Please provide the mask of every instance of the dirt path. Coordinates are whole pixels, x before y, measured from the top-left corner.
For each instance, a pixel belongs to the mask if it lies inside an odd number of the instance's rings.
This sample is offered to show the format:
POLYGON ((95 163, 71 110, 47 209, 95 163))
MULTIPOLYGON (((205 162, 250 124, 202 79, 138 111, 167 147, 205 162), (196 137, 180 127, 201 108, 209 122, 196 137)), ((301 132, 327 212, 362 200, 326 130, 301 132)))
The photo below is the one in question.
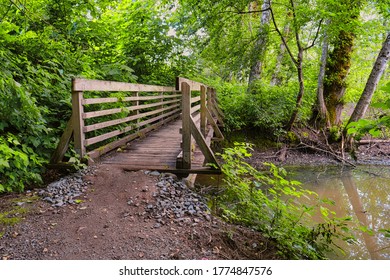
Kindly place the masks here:
POLYGON ((78 204, 67 204, 61 207, 52 206, 36 196, 37 190, 19 195, 9 195, 0 197, 0 212, 11 218, 22 217, 22 221, 12 226, 0 223, 0 232, 3 236, 0 240, 0 258, 5 259, 205 259, 272 259, 276 257, 275 249, 259 234, 248 229, 227 224, 215 218, 208 220, 194 218, 190 215, 185 217, 194 222, 184 224, 166 216, 160 224, 145 210, 148 205, 156 203, 155 193, 158 176, 147 175, 144 171, 128 172, 106 165, 101 165, 96 167, 96 172, 83 178, 84 182, 88 182, 88 189, 79 199, 78 204), (24 211, 8 211, 16 207, 24 211))

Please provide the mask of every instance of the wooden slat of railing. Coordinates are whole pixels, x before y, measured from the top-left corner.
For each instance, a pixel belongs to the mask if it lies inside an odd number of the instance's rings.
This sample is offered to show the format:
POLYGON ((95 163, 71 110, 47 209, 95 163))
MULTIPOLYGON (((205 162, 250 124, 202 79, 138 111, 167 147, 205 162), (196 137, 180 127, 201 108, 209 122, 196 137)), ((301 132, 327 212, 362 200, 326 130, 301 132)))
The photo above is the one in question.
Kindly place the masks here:
POLYGON ((191 108, 190 113, 192 114, 200 110, 201 106, 200 104, 198 105, 197 105, 191 108))
POLYGON ((87 146, 101 142, 108 139, 128 132, 135 129, 140 128, 146 125, 160 120, 164 118, 169 117, 172 115, 177 114, 179 117, 178 113, 181 109, 177 109, 158 116, 139 123, 134 125, 130 125, 122 129, 115 130, 95 137, 90 138, 85 140, 85 145, 87 146))
POLYGON ((198 102, 201 100, 201 96, 199 96, 191 98, 191 104, 198 102))
POLYGON ((217 124, 213 118, 208 108, 205 108, 206 116, 211 126, 212 126, 218 140, 224 140, 224 137, 222 133, 217 124))
POLYGON ((89 132, 104 128, 111 126, 120 124, 124 123, 141 118, 157 114, 169 110, 176 108, 180 106, 180 104, 174 104, 174 105, 160 109, 155 110, 148 112, 132 116, 120 119, 113 120, 99 123, 87 126, 84 127, 84 132, 89 132))
POLYGON ((88 98, 84 99, 82 104, 85 105, 97 104, 110 103, 118 102, 137 101, 144 101, 155 100, 159 100, 163 97, 165 99, 176 98, 181 97, 181 94, 171 94, 173 95, 169 95, 143 96, 137 96, 121 98, 114 97, 104 98, 88 98))
POLYGON ((167 101, 148 104, 132 106, 129 107, 119 108, 110 109, 98 111, 88 112, 83 114, 83 118, 86 119, 103 116, 110 115, 123 112, 123 110, 133 111, 134 110, 138 110, 156 107, 158 106, 170 104, 180 101, 181 100, 171 100, 167 101))
POLYGON ((139 91, 146 92, 173 92, 177 90, 173 87, 158 86, 152 85, 136 84, 110 81, 92 80, 77 78, 73 80, 73 91, 118 91, 135 92, 139 91))

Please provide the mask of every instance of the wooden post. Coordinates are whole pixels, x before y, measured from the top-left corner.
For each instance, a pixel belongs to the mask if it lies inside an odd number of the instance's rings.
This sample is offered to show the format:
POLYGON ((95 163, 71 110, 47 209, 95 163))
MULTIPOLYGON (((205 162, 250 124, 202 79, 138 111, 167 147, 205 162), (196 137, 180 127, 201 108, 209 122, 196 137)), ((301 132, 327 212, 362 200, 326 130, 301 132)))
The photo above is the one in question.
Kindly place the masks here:
POLYGON ((82 116, 83 116, 84 110, 82 100, 83 102, 83 92, 81 91, 75 91, 74 88, 74 82, 73 80, 72 99, 72 113, 74 133, 74 147, 76 152, 80 155, 81 159, 86 155, 86 149, 84 143, 85 138, 84 127, 84 120, 82 116))
POLYGON ((200 106, 201 104, 200 113, 200 128, 201 132, 204 137, 206 136, 206 128, 207 124, 206 111, 207 110, 206 105, 206 88, 205 86, 201 86, 200 91, 201 101, 200 106))
POLYGON ((175 88, 178 92, 180 89, 180 77, 176 77, 175 84, 175 88))
MULTIPOLYGON (((163 102, 164 100, 164 96, 163 98, 164 92, 162 92, 160 93, 161 99, 160 97, 160 102, 163 102)), ((159 108, 162 109, 164 108, 164 105, 160 105, 159 108)), ((163 110, 160 114, 160 115, 164 115, 165 112, 163 110)), ((163 122, 164 120, 164 118, 163 118, 158 122, 163 122)))
POLYGON ((209 88, 208 86, 207 91, 207 107, 210 111, 212 104, 212 88, 209 88))
MULTIPOLYGON (((139 95, 139 94, 138 90, 134 95, 134 96, 138 98, 137 99, 133 104, 133 105, 138 106, 140 105, 140 103, 138 99, 139 95)), ((138 118, 136 121, 136 127, 137 125, 136 131, 138 132, 140 130, 139 126, 139 122, 140 122, 138 118)), ((138 108, 135 112, 135 115, 138 115, 140 112, 138 108)))
POLYGON ((187 83, 183 82, 181 85, 182 95, 182 148, 183 154, 182 169, 191 169, 191 91, 190 87, 187 83))

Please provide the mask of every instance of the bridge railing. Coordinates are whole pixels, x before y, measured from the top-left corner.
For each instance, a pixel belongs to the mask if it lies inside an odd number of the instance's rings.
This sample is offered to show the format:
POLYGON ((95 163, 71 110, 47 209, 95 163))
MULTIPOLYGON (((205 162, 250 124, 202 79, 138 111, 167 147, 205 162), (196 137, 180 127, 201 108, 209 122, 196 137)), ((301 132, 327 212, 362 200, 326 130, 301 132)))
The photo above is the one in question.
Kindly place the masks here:
POLYGON ((138 138, 170 121, 179 117, 181 112, 181 93, 172 87, 157 86, 106 81, 79 79, 73 79, 72 84, 72 116, 56 150, 51 160, 53 164, 61 162, 68 148, 70 140, 73 134, 75 151, 83 158, 87 156, 91 161, 108 152, 124 145, 131 140, 138 138))
POLYGON ((93 80, 81 79, 77 78, 72 81, 72 115, 62 136, 55 152, 50 162, 54 165, 62 163, 65 154, 68 149, 71 138, 74 138, 74 149, 81 159, 87 156, 90 162, 102 155, 117 148, 124 146, 129 142, 137 138, 142 137, 147 133, 158 128, 163 125, 182 116, 182 151, 177 160, 177 169, 191 169, 193 139, 199 147, 208 162, 217 164, 215 157, 210 148, 210 142, 215 134, 215 139, 224 139, 218 125, 223 125, 223 114, 217 105, 216 94, 214 89, 203 84, 183 78, 177 78, 175 87, 171 87, 93 80))
POLYGON ((218 167, 218 163, 213 152, 210 147, 211 140, 223 140, 223 135, 218 125, 223 125, 223 114, 217 105, 216 93, 215 89, 198 82, 178 77, 176 83, 176 89, 181 91, 182 97, 182 128, 181 132, 182 136, 182 152, 178 155, 176 167, 179 169, 191 169, 193 154, 193 142, 196 143, 204 156, 204 161, 218 167), (193 96, 194 94, 199 92, 199 95, 193 96))

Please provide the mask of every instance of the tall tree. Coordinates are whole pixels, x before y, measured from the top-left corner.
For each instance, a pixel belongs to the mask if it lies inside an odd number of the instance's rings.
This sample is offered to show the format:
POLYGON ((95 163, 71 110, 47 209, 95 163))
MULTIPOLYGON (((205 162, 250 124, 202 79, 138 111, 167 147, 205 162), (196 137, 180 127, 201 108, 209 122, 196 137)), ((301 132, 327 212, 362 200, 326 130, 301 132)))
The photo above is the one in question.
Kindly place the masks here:
POLYGON ((328 47, 329 49, 328 37, 325 30, 323 38, 321 56, 320 63, 320 67, 318 75, 317 83, 316 100, 316 104, 314 105, 312 118, 311 121, 312 124, 318 127, 325 127, 323 126, 329 127, 330 125, 329 120, 328 113, 324 97, 324 81, 326 68, 326 64, 328 55, 328 47))
POLYGON ((303 5, 300 7, 298 9, 294 0, 290 0, 289 2, 292 15, 292 24, 293 28, 292 29, 295 37, 295 41, 297 52, 297 56, 295 57, 287 43, 285 38, 279 29, 277 25, 274 13, 272 7, 270 9, 272 21, 276 30, 285 46, 288 53, 297 70, 297 75, 299 86, 299 90, 296 99, 295 106, 292 113, 289 121, 286 126, 287 131, 291 129, 297 118, 299 110, 301 106, 304 93, 304 81, 303 66, 304 52, 313 47, 318 37, 318 36, 322 22, 320 19, 315 36, 311 43, 307 46, 304 46, 301 39, 302 28, 311 20, 307 19, 302 21, 298 16, 298 12, 301 14, 310 12, 309 10, 303 9, 303 5))
POLYGON ((262 68, 263 61, 269 39, 270 10, 271 2, 270 0, 263 0, 263 3, 261 7, 261 13, 262 11, 261 18, 257 38, 254 46, 251 58, 251 64, 249 76, 248 86, 248 90, 250 90, 252 86, 255 81, 260 79, 262 68))
MULTIPOLYGON (((276 61, 276 63, 274 71, 272 75, 270 84, 274 86, 280 86, 282 83, 282 78, 280 74, 283 60, 286 54, 286 47, 282 41, 279 46, 279 52, 276 61)), ((288 38, 290 31, 290 25, 288 21, 284 28, 283 35, 286 38, 288 38)))
POLYGON ((348 122, 348 124, 352 122, 356 122, 357 121, 364 116, 372 99, 372 97, 376 89, 378 83, 381 78, 383 73, 390 58, 390 33, 388 33, 387 36, 377 57, 372 70, 362 94, 348 122))
POLYGON ((331 22, 333 29, 332 39, 329 41, 333 49, 329 54, 327 61, 327 65, 325 73, 324 86, 324 96, 329 119, 328 119, 331 126, 339 126, 341 123, 341 114, 344 107, 344 103, 343 99, 346 89, 346 79, 351 66, 351 59, 358 20, 361 7, 361 0, 345 0, 347 1, 335 2, 328 6, 336 13, 331 22))

